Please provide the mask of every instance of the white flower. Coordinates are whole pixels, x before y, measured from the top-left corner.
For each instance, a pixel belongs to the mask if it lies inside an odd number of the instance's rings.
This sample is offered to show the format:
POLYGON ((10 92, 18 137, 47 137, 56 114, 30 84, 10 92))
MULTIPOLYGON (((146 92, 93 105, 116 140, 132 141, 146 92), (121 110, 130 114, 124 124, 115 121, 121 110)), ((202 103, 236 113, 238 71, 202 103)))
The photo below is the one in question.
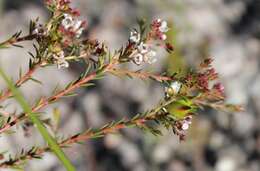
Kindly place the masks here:
POLYGON ((158 60, 154 57, 156 56, 156 52, 153 50, 151 50, 147 52, 144 56, 144 62, 146 62, 150 64, 154 63, 158 60))
POLYGON ((62 26, 66 29, 68 29, 74 26, 75 25, 75 21, 73 17, 72 16, 68 14, 64 14, 64 20, 63 18, 61 25, 62 23, 62 26))
POLYGON ((69 64, 66 60, 64 55, 64 51, 61 51, 55 54, 53 54, 53 58, 57 61, 56 62, 58 69, 64 68, 68 68, 69 66, 69 64))
POLYGON ((176 81, 172 82, 170 86, 172 89, 174 93, 175 94, 179 93, 180 90, 182 85, 179 81, 176 81))
POLYGON ((143 62, 144 58, 142 54, 138 53, 134 55, 136 56, 133 57, 133 62, 137 65, 139 65, 143 62))
POLYGON ((141 54, 145 54, 149 52, 149 46, 146 44, 142 42, 141 41, 140 46, 139 44, 137 48, 138 50, 141 54))
POLYGON ((76 36, 78 39, 81 35, 84 29, 82 26, 81 28, 79 28, 76 32, 76 36))
POLYGON ((151 64, 157 61, 155 57, 156 56, 156 52, 153 50, 151 48, 148 44, 146 44, 143 42, 141 42, 137 47, 137 49, 133 52, 131 56, 130 56, 135 64, 139 65, 143 62, 151 64))
POLYGON ((171 97, 179 93, 180 89, 181 89, 181 85, 183 84, 179 83, 181 82, 176 81, 172 82, 169 86, 165 87, 165 94, 167 98, 171 97))
POLYGON ((182 130, 187 130, 191 124, 192 122, 192 116, 189 116, 185 117, 182 123, 182 130))
POLYGON ((138 65, 142 64, 140 63, 143 62, 151 64, 157 61, 156 60, 154 57, 156 56, 156 52, 149 47, 150 46, 142 42, 137 46, 137 52, 134 53, 135 57, 136 55, 138 59, 137 61, 139 61, 134 63, 138 63, 138 65), (142 60, 138 60, 141 59, 141 55, 142 56, 142 60))
POLYGON ((58 69, 64 68, 68 68, 69 66, 69 64, 65 59, 61 59, 57 61, 57 65, 58 69))
POLYGON ((82 23, 84 23, 80 20, 74 18, 70 15, 68 14, 64 14, 64 20, 63 18, 61 25, 62 23, 62 25, 66 30, 70 30, 69 29, 74 32, 75 32, 77 38, 79 38, 82 33, 84 29, 82 26, 82 23))
POLYGON ((188 130, 190 124, 186 122, 185 121, 182 125, 182 130, 188 130))
POLYGON ((81 26, 82 25, 82 21, 78 20, 75 20, 75 22, 73 28, 74 30, 78 30, 81 26))
POLYGON ((73 31, 76 33, 76 37, 79 38, 81 35, 84 29, 82 26, 82 24, 83 22, 79 20, 77 20, 76 19, 75 24, 73 27, 73 31))
POLYGON ((139 42, 141 37, 140 34, 141 33, 139 33, 135 30, 133 31, 131 31, 130 34, 130 39, 129 37, 130 42, 134 43, 138 43, 139 42))
POLYGON ((168 25, 166 21, 161 21, 161 24, 159 28, 159 31, 163 33, 167 32, 169 30, 168 25))

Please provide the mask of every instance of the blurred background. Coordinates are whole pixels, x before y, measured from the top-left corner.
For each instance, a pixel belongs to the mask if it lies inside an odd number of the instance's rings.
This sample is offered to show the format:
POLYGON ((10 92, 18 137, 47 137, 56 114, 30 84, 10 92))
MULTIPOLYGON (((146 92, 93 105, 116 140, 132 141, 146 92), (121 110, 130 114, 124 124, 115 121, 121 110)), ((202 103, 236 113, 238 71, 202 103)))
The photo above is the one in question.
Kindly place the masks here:
MULTIPOLYGON (((207 109, 194 118, 192 126, 185 142, 180 143, 177 137, 170 132, 164 131, 163 137, 155 137, 150 134, 145 134, 137 129, 129 129, 121 131, 119 135, 109 135, 99 139, 88 141, 82 145, 76 145, 66 151, 79 171, 260 171, 260 29, 260 0, 254 0, 98 0, 73 0, 73 7, 79 8, 83 19, 87 20, 88 26, 85 36, 96 38, 107 43, 111 49, 116 49, 126 42, 129 36, 130 29, 136 26, 136 19, 142 17, 150 21, 156 18, 166 19, 172 27, 168 35, 168 41, 173 43, 175 47, 175 52, 172 56, 162 51, 158 56, 158 62, 151 66, 145 66, 159 73, 164 71, 173 72, 196 66, 205 57, 215 57, 214 66, 220 74, 220 79, 224 84, 228 103, 243 104, 245 108, 245 112, 230 114, 215 111, 207 109)), ((120 79, 108 75, 104 80, 98 81, 96 88, 82 89, 78 91, 79 96, 63 100, 45 109, 46 115, 52 117, 53 109, 58 108, 62 114, 62 119, 58 129, 61 135, 68 136, 91 127, 98 127, 109 121, 131 116, 154 106, 163 95, 163 89, 159 84, 152 81, 144 82, 138 80, 120 79)), ((27 32, 30 19, 34 19, 39 16, 41 21, 47 20, 48 14, 41 0, 0 0, 0 42, 19 30, 27 32)), ((42 96, 49 96, 56 84, 63 85, 76 77, 83 69, 80 64, 72 64, 69 69, 59 70, 55 67, 44 68, 36 72, 35 77, 43 82, 44 86, 28 82, 21 88, 30 103, 42 96)), ((21 66, 26 72, 29 58, 27 51, 33 47, 25 42, 25 49, 16 48, 1 50, 0 55, 1 66, 16 80, 21 66)), ((28 149, 34 145, 45 145, 35 129, 31 128, 28 135, 21 131, 14 135, 0 137, 0 152, 10 148, 11 154, 15 154, 23 148, 28 149)), ((60 171, 64 170, 53 154, 46 154, 42 160, 33 160, 26 165, 25 170, 32 171, 60 171)), ((5 102, 6 105, 14 102, 10 100, 5 102)), ((1 82, 0 87, 4 88, 5 83, 1 82)), ((129 65, 131 69, 136 69, 134 65, 129 65)), ((16 111, 11 106, 8 111, 16 111)), ((17 130, 22 130, 20 125, 17 130)))

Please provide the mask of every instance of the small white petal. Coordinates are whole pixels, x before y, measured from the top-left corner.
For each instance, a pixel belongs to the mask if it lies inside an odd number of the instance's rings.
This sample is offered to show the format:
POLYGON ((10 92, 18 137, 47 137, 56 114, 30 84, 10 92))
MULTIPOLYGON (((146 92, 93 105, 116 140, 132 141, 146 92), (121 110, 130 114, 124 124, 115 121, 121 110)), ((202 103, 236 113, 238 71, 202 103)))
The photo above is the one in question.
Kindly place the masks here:
POLYGON ((64 59, 60 59, 62 60, 59 60, 57 64, 58 68, 59 69, 64 68, 68 68, 69 67, 69 63, 64 59))
POLYGON ((161 37, 162 40, 166 40, 167 38, 167 37, 164 33, 161 37))
POLYGON ((149 49, 148 45, 142 42, 141 42, 139 46, 138 47, 138 51, 142 54, 146 54, 147 53, 149 49))
POLYGON ((66 61, 64 61, 63 65, 66 69, 67 68, 69 67, 69 63, 66 61))
POLYGON ((65 56, 64 55, 64 51, 60 51, 58 54, 58 55, 60 58, 64 58, 65 56))
POLYGON ((55 59, 58 69, 65 68, 69 67, 69 64, 65 59, 64 51, 61 51, 55 54, 53 54, 53 58, 55 59))
POLYGON ((140 65, 143 61, 143 55, 139 53, 135 55, 133 59, 133 62, 138 65, 140 65))
POLYGON ((78 20, 76 22, 75 20, 75 25, 73 27, 74 30, 78 30, 81 26, 82 25, 82 21, 78 20))
POLYGON ((160 23, 161 21, 161 19, 157 19, 156 22, 160 23))
POLYGON ((152 64, 158 61, 157 60, 156 58, 150 58, 148 61, 149 64, 152 64))
POLYGON ((39 28, 35 28, 32 33, 35 34, 39 34, 39 28))
POLYGON ((182 84, 180 82, 176 81, 172 82, 170 86, 173 90, 176 95, 180 90, 182 84))
POLYGON ((65 18, 70 17, 72 16, 66 13, 64 15, 65 18))
POLYGON ((156 51, 152 50, 150 50, 147 55, 150 57, 155 57, 156 55, 156 51))
POLYGON ((141 34, 136 31, 131 31, 130 34, 130 39, 129 37, 130 42, 134 43, 138 43, 140 41, 140 37, 142 37, 139 35, 141 34))
POLYGON ((76 37, 79 38, 81 35, 84 29, 85 28, 82 28, 78 29, 76 33, 76 37))
POLYGON ((162 21, 161 26, 161 27, 166 28, 167 26, 167 22, 166 21, 162 21))
POLYGON ((189 124, 185 122, 182 124, 182 130, 188 130, 189 126, 189 124))
POLYGON ((164 33, 168 31, 169 30, 168 25, 166 21, 162 21, 161 24, 160 28, 159 26, 159 31, 163 32, 164 33))
POLYGON ((144 61, 150 64, 154 63, 158 60, 154 57, 156 56, 156 52, 152 50, 151 50, 145 55, 144 60, 144 61))

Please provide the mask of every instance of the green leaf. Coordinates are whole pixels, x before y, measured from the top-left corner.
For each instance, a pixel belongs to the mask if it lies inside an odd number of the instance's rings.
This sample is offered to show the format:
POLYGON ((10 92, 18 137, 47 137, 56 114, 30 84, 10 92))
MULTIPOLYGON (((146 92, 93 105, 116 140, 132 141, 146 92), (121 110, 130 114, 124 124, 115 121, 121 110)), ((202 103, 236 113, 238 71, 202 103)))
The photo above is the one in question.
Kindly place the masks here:
POLYGON ((5 43, 1 43, 3 44, 0 44, 0 49, 4 49, 9 48, 5 43))
POLYGON ((25 113, 27 113, 30 120, 34 123, 45 140, 48 144, 51 149, 59 159, 67 170, 68 171, 74 171, 76 170, 69 160, 65 154, 59 146, 56 141, 49 133, 46 129, 42 122, 41 122, 37 116, 38 115, 33 114, 30 106, 26 101, 22 94, 20 92, 15 86, 12 81, 8 78, 1 68, 0 69, 0 74, 1 76, 5 81, 15 98, 19 103, 23 109, 25 113))
POLYGON ((186 98, 181 98, 173 102, 165 107, 168 112, 175 118, 178 119, 183 119, 188 115, 197 111, 197 109, 194 105, 192 101, 186 98))
POLYGON ((83 87, 87 87, 94 86, 96 84, 94 83, 87 83, 80 85, 83 87))
POLYGON ((21 45, 15 44, 13 44, 11 45, 19 48, 23 48, 23 46, 21 45))
POLYGON ((4 123, 4 117, 0 116, 0 127, 1 129, 4 123))
POLYGON ((53 116, 56 128, 58 127, 61 119, 61 113, 59 109, 58 108, 54 108, 53 111, 53 116))
POLYGON ((79 95, 76 93, 68 93, 64 95, 62 96, 64 97, 73 97, 79 95))
POLYGON ((34 82, 42 85, 42 82, 34 78, 31 77, 28 79, 34 82))
POLYGON ((19 79, 23 78, 22 77, 22 72, 23 74, 22 69, 22 67, 20 67, 19 70, 19 79))

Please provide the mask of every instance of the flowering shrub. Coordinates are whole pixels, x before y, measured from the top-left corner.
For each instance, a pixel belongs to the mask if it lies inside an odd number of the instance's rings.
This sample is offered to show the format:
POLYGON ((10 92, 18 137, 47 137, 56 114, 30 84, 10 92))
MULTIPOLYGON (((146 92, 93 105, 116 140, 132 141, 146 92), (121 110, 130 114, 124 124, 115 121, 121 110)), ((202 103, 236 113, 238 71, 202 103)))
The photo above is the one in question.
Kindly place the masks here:
POLYGON ((238 111, 242 109, 238 106, 225 103, 224 88, 222 84, 218 82, 218 75, 212 66, 212 59, 204 59, 196 70, 192 70, 184 76, 181 76, 177 73, 167 75, 163 74, 156 74, 142 70, 135 71, 121 68, 120 65, 127 63, 133 63, 137 65, 152 64, 157 60, 156 48, 163 48, 169 53, 173 53, 174 49, 172 45, 168 42, 166 34, 169 29, 166 21, 159 19, 152 21, 150 25, 142 20, 138 21, 139 28, 133 29, 129 34, 129 40, 117 51, 113 52, 102 42, 83 37, 82 34, 87 27, 87 23, 78 19, 80 14, 77 10, 70 8, 70 0, 46 0, 45 3, 51 14, 50 19, 44 24, 39 23, 38 19, 31 21, 28 35, 22 36, 21 32, 16 33, 10 38, 0 44, 0 49, 15 46, 22 47, 19 43, 25 41, 33 41, 37 43, 33 45, 35 53, 29 53, 31 57, 28 70, 25 74, 21 74, 18 80, 13 84, 3 73, 1 74, 8 84, 8 88, 0 93, 0 101, 2 102, 9 98, 16 98, 24 108, 24 112, 15 115, 7 112, 0 113, 0 136, 4 133, 11 133, 10 130, 17 125, 22 124, 26 121, 35 124, 49 145, 45 147, 34 147, 26 151, 22 150, 21 153, 9 158, 4 154, 0 154, 1 161, 0 168, 22 168, 26 161, 36 158, 41 158, 45 152, 53 151, 63 163, 67 170, 75 170, 60 149, 89 139, 101 137, 107 134, 129 127, 136 127, 149 132, 155 135, 160 135, 161 133, 157 126, 164 126, 167 130, 171 130, 178 136, 180 140, 184 140, 186 133, 192 122, 192 118, 197 114, 199 109, 210 107, 217 110, 230 111, 238 111), (73 95, 74 91, 82 87, 87 87, 95 85, 93 81, 104 78, 108 74, 133 78, 139 78, 144 80, 149 79, 160 82, 165 91, 160 102, 153 109, 137 114, 132 118, 111 122, 98 129, 89 129, 85 131, 64 139, 51 137, 45 128, 48 124, 40 116, 35 114, 43 110, 48 105, 58 101, 63 97, 73 95), (18 88, 29 80, 39 81, 33 78, 34 72, 40 68, 45 68, 51 65, 56 65, 58 69, 68 68, 71 61, 83 61, 86 67, 85 72, 80 75, 76 80, 72 81, 62 90, 55 89, 50 97, 42 97, 30 107, 26 109, 26 104, 19 92, 18 88))

